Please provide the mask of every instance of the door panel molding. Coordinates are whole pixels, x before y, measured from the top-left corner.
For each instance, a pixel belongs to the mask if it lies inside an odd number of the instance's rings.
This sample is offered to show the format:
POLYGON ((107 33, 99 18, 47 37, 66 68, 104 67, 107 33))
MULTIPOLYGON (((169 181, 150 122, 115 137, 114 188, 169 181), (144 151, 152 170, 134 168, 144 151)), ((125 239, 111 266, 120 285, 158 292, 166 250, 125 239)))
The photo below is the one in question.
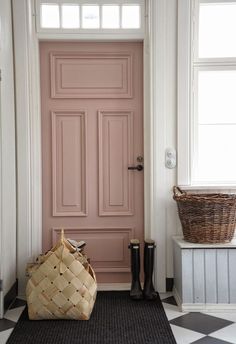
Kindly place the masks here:
POLYGON ((81 110, 75 111, 57 111, 51 113, 52 123, 52 172, 53 216, 87 216, 87 163, 87 146, 86 142, 87 136, 87 127, 86 112, 81 110))
POLYGON ((131 216, 135 213, 133 211, 134 201, 134 179, 133 181, 134 175, 128 171, 128 166, 133 164, 133 147, 134 143, 133 126, 133 111, 129 110, 111 110, 99 110, 98 112, 99 164, 99 216, 120 216, 127 215, 131 216))
POLYGON ((87 52, 81 53, 72 53, 59 52, 50 54, 51 84, 51 97, 54 98, 132 98, 132 60, 133 58, 132 53, 121 54, 123 53, 91 53, 87 52))
MULTIPOLYGON (((130 273, 130 254, 128 247, 130 240, 134 237, 135 233, 134 227, 111 227, 107 228, 101 227, 83 227, 79 228, 71 227, 63 227, 66 237, 79 241, 84 240, 88 245, 86 248, 86 254, 91 259, 91 263, 96 272, 123 273, 130 273), (105 252, 109 251, 109 261, 107 260, 105 252)), ((57 227, 52 227, 52 238, 53 244, 59 241, 61 229, 57 227)))

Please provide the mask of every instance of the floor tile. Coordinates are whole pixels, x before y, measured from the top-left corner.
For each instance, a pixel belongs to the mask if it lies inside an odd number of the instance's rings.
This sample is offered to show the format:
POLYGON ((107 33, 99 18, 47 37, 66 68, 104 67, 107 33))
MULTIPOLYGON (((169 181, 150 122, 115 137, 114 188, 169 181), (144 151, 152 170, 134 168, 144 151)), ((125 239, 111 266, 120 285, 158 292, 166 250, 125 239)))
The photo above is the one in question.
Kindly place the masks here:
POLYGON ((8 330, 0 332, 0 344, 6 344, 7 341, 10 335, 13 330, 13 327, 12 329, 8 329, 8 330))
POLYGON ((205 337, 204 337, 198 340, 193 342, 192 344, 229 344, 230 342, 214 338, 207 336, 205 337))
POLYGON ((185 315, 187 313, 180 312, 178 307, 170 304, 164 303, 163 302, 163 306, 167 317, 169 321, 181 316, 185 315))
POLYGON ((160 299, 162 300, 167 298, 171 296, 173 296, 173 292, 168 292, 164 293, 159 293, 160 299))
POLYGON ((177 344, 189 344, 205 336, 205 335, 180 327, 173 325, 171 325, 171 328, 176 340, 177 344))
POLYGON ((2 330, 3 331, 4 331, 14 327, 16 323, 7 319, 3 319, 5 318, 1 319, 0 320, 0 334, 2 330))
POLYGON ((211 337, 227 341, 231 343, 236 344, 236 323, 233 324, 228 326, 222 329, 210 334, 210 338, 211 337))
POLYGON ((206 314, 216 317, 220 318, 234 322, 236 322, 236 313, 234 312, 226 312, 228 313, 222 312, 218 312, 216 313, 211 312, 207 313, 203 313, 206 314))
POLYGON ((11 309, 19 307, 26 306, 26 301, 21 299, 17 298, 11 305, 9 309, 11 309))
POLYGON ((4 318, 12 321, 17 322, 19 318, 25 307, 24 305, 23 307, 19 307, 12 309, 9 310, 5 313, 4 318))
POLYGON ((177 306, 177 304, 175 298, 172 296, 170 296, 170 297, 162 299, 162 303, 163 302, 177 306))
POLYGON ((207 335, 218 330, 223 328, 231 324, 232 324, 232 322, 205 314, 201 313, 191 313, 187 314, 177 318, 170 321, 171 324, 186 328, 207 335))

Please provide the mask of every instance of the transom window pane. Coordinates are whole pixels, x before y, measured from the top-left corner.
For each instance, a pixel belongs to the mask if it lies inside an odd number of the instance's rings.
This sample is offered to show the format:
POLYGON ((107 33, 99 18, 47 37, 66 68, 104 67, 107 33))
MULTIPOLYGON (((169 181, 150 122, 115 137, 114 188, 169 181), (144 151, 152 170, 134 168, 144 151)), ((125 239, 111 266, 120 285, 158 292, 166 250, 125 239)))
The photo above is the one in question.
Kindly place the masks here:
POLYGON ((199 13, 199 58, 209 58, 236 57, 236 2, 223 2, 221 3, 204 3, 200 4, 199 13))
POLYGON ((79 28, 79 5, 69 4, 67 5, 62 5, 62 28, 79 28))
POLYGON ((143 38, 145 29, 144 22, 144 10, 145 0, 118 0, 102 0, 91 2, 87 0, 34 0, 36 4, 36 23, 37 31, 42 32, 43 34, 54 30, 54 32, 59 34, 64 32, 73 34, 67 29, 73 29, 73 33, 82 33, 86 30, 91 30, 102 35, 108 33, 107 29, 115 34, 119 34, 123 35, 136 33, 137 37, 139 35, 143 38))
POLYGON ((131 29, 140 28, 140 6, 136 5, 123 5, 122 8, 122 28, 126 29, 131 29))
POLYGON ((93 5, 85 5, 83 6, 82 7, 82 27, 85 28, 91 29, 94 28, 99 28, 100 24, 99 21, 99 6, 93 5))
POLYGON ((106 5, 102 6, 102 28, 119 28, 120 26, 120 13, 119 6, 109 5, 106 5))
POLYGON ((41 7, 41 27, 44 28, 59 28, 60 26, 60 25, 59 6, 56 4, 42 4, 41 7))

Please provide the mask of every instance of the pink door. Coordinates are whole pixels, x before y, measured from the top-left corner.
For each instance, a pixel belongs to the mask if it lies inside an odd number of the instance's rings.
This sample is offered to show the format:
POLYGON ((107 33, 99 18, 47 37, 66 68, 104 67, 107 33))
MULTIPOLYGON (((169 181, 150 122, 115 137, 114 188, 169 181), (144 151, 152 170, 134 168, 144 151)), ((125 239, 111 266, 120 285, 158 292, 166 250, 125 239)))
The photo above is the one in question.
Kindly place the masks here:
POLYGON ((130 239, 135 237, 143 240, 144 235, 143 222, 143 171, 127 170, 131 166, 142 165, 143 149, 143 124, 142 43, 86 43, 44 42, 40 44, 41 74, 42 144, 43 176, 43 249, 47 251, 58 238, 60 228, 64 228, 67 237, 77 240, 85 240, 87 244, 87 254, 91 259, 99 282, 130 282, 130 259, 128 247, 130 239))

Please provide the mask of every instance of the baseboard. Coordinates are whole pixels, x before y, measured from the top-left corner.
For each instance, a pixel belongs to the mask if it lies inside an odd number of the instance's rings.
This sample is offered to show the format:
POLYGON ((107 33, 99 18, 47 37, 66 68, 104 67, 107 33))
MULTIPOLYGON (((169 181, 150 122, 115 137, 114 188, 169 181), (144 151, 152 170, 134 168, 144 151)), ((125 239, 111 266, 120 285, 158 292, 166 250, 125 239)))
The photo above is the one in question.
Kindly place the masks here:
POLYGON ((98 283, 98 291, 113 291, 130 290, 131 284, 129 283, 98 283))
POLYGON ((177 304, 182 312, 203 312, 209 313, 214 312, 212 313, 223 312, 227 312, 236 313, 236 304, 234 303, 229 304, 219 303, 182 303, 182 301, 178 292, 176 288, 174 286, 173 290, 173 294, 177 303, 177 304))
MULTIPOLYGON (((131 283, 98 283, 98 290, 102 291, 123 290, 130 290, 131 286, 131 283)), ((166 278, 166 290, 167 292, 173 290, 174 279, 172 278, 166 278)), ((142 288, 143 287, 143 283, 141 283, 142 288)))
POLYGON ((18 293, 18 280, 15 281, 15 282, 8 292, 4 297, 4 312, 6 312, 9 307, 16 298, 18 293))
POLYGON ((166 278, 166 290, 167 292, 171 292, 173 289, 174 282, 174 278, 166 278))
POLYGON ((181 308, 183 312, 200 312, 205 313, 203 312, 209 313, 213 312, 214 313, 220 312, 227 313, 227 312, 236 313, 236 304, 222 304, 224 303, 216 304, 195 304, 183 303, 181 308))

